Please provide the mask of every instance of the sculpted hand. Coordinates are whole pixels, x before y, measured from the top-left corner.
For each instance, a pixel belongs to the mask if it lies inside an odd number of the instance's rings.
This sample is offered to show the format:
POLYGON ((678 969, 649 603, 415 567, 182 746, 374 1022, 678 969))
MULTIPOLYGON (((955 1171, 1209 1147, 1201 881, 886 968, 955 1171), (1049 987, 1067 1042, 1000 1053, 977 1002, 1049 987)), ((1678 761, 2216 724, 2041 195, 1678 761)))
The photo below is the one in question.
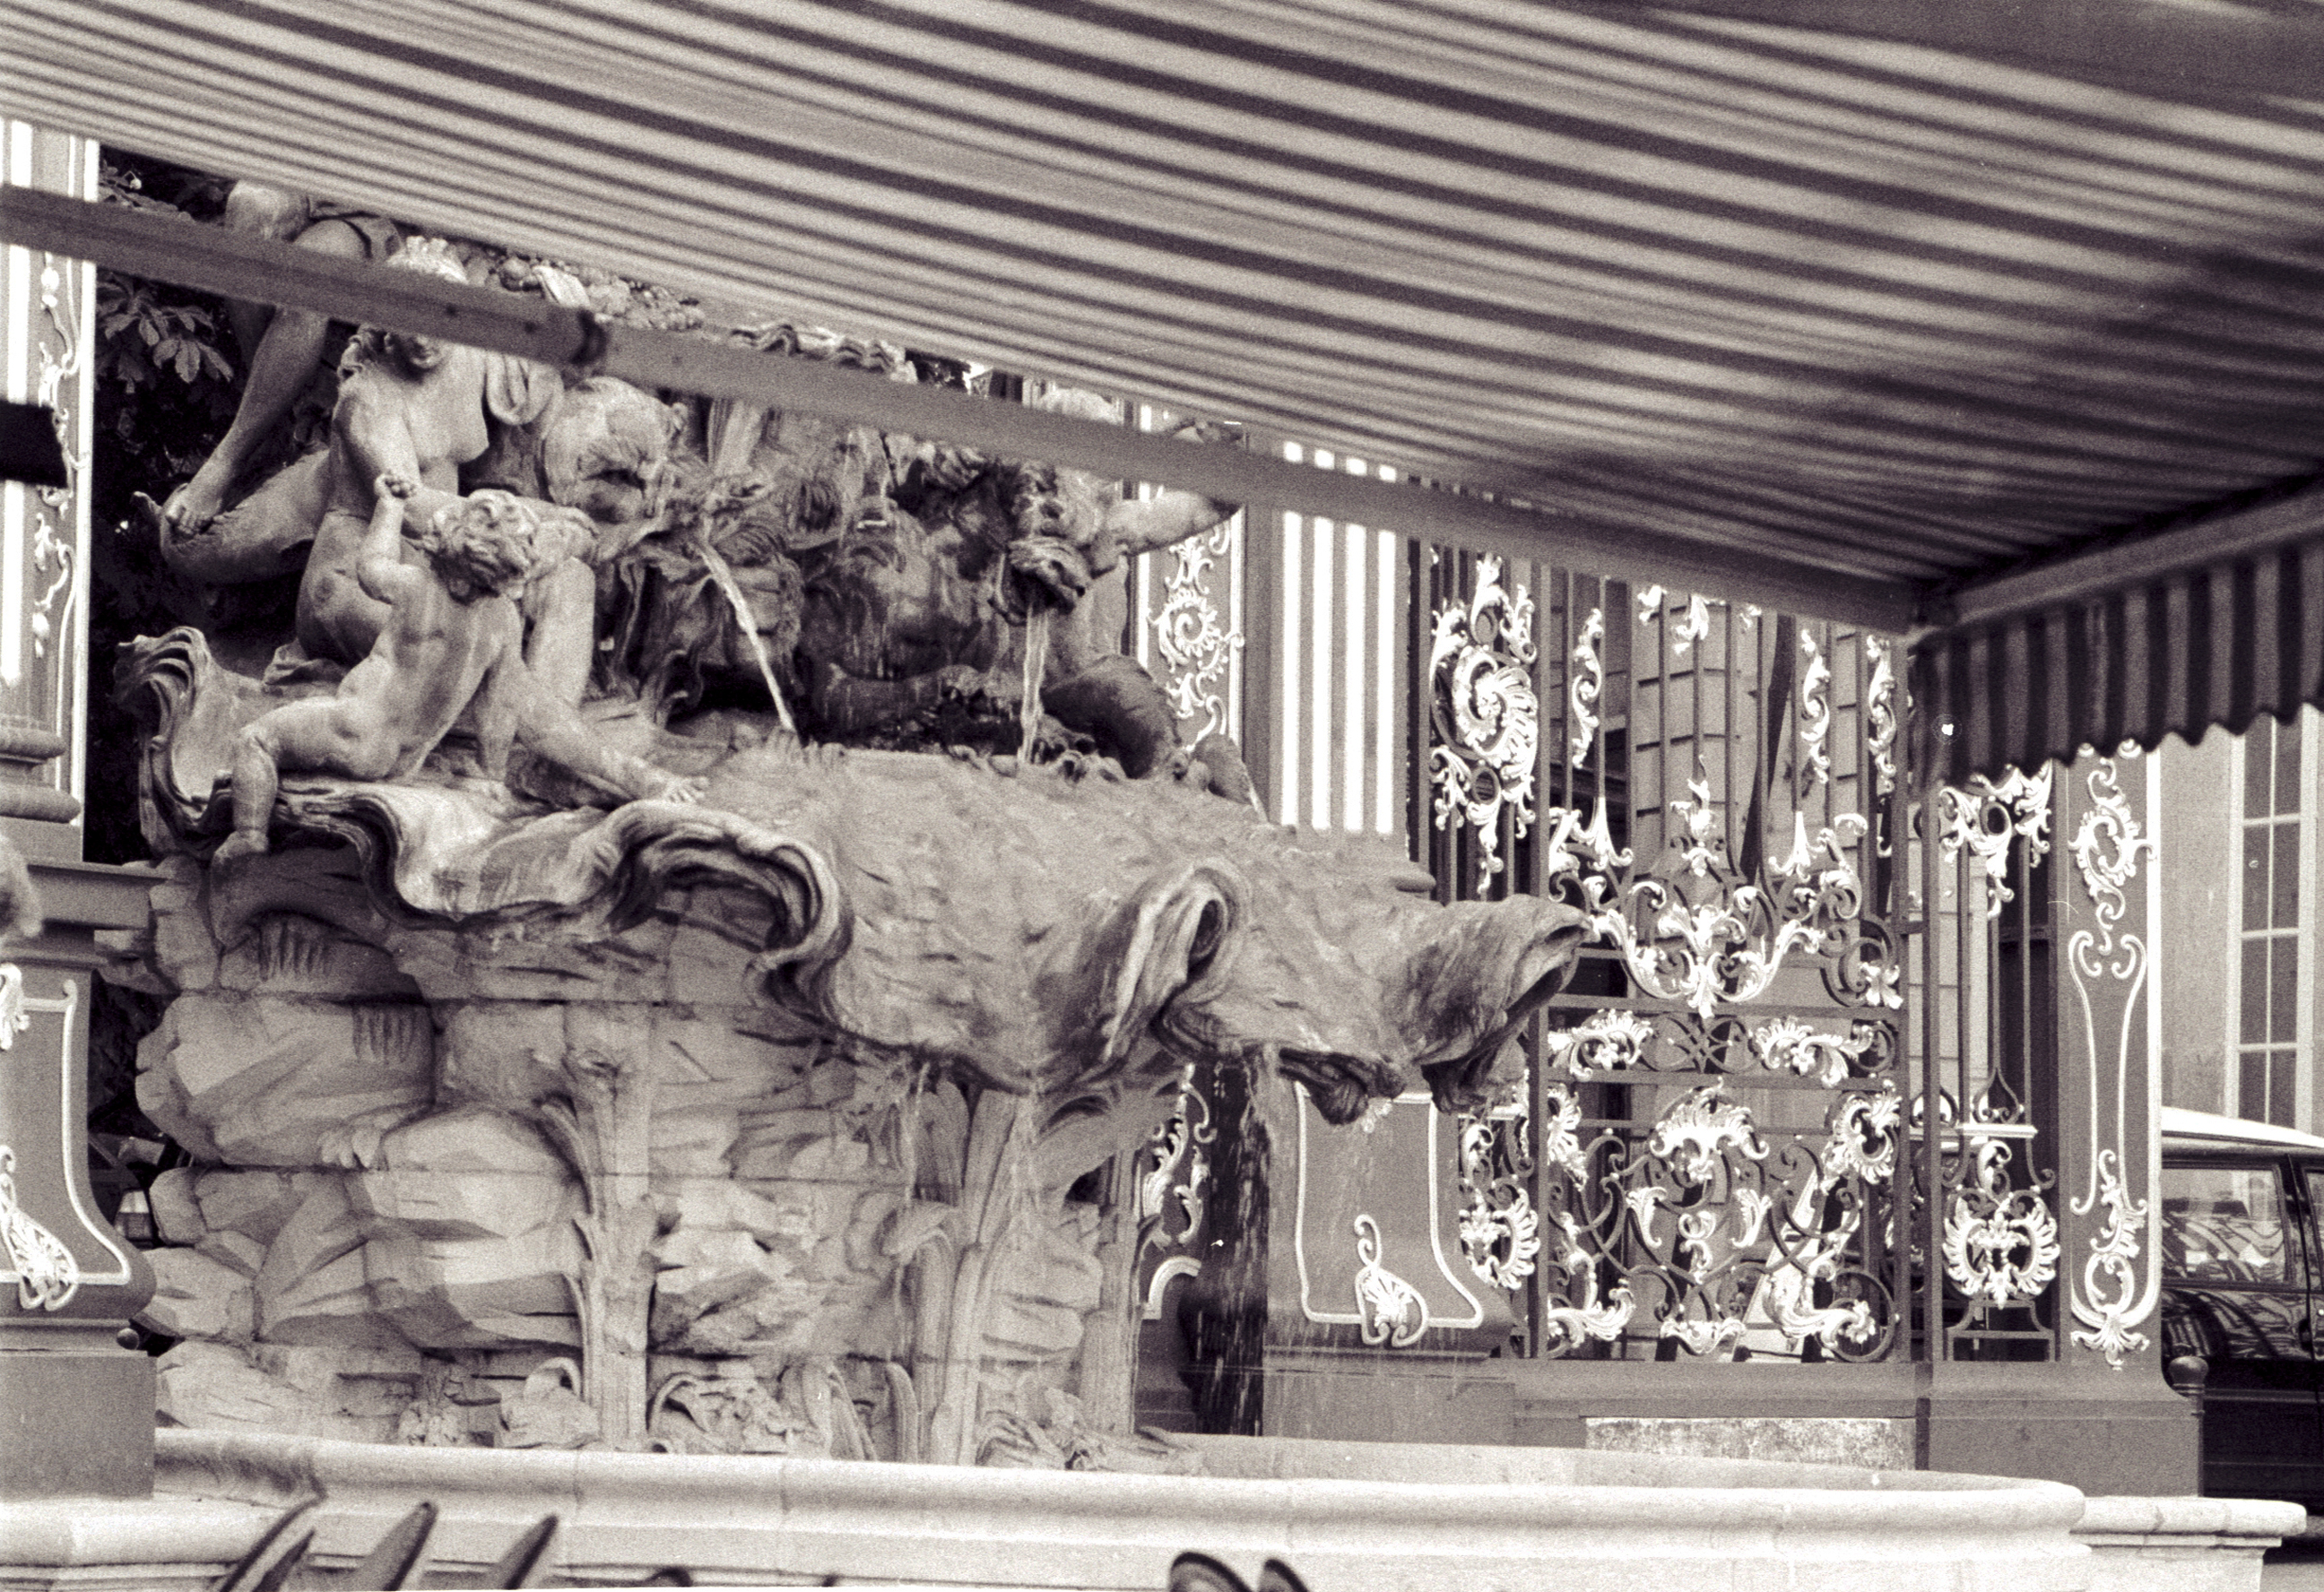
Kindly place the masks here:
POLYGON ((392 474, 383 474, 374 480, 374 491, 382 497, 392 497, 398 500, 409 500, 420 490, 419 483, 407 477, 392 474))
POLYGON ((691 805, 700 802, 706 787, 706 781, 700 777, 678 777, 663 774, 651 782, 644 798, 691 805))

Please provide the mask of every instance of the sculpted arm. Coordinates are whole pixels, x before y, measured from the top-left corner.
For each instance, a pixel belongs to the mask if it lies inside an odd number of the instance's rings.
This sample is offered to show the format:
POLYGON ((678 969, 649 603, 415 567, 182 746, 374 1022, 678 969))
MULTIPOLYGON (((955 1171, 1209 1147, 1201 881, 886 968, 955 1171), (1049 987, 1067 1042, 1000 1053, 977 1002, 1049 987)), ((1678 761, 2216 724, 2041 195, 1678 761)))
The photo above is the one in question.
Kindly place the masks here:
POLYGON ((513 605, 501 606, 506 619, 497 643, 497 656, 479 688, 474 716, 479 748, 479 761, 485 778, 505 782, 509 755, 517 735, 529 681, 511 677, 527 674, 521 654, 521 620, 513 605))
POLYGON ((383 472, 374 480, 374 508, 355 562, 355 574, 364 591, 376 601, 392 604, 427 575, 402 563, 402 530, 407 502, 418 490, 415 479, 383 472))
MULTIPOLYGON (((513 643, 504 650, 486 681, 477 716, 485 727, 506 721, 515 738, 535 753, 630 799, 692 802, 700 799, 702 780, 676 776, 637 757, 612 749, 592 732, 574 709, 542 686, 513 643)), ((488 740, 486 771, 496 778, 504 776, 507 743, 501 742, 499 771, 489 762, 492 748, 488 740)))
MULTIPOLYGON (((1104 524, 1105 534, 1118 544, 1121 557, 1130 557, 1173 545, 1214 528, 1235 512, 1240 506, 1186 491, 1170 488, 1143 501, 1125 499, 1111 505, 1104 524)), ((1240 425, 1199 420, 1178 427, 1175 436, 1207 445, 1239 444, 1243 435, 1240 425)))
POLYGON ((1182 490, 1167 490, 1144 501, 1120 501, 1108 509, 1104 528, 1125 558, 1166 548, 1213 529, 1233 514, 1239 507, 1182 490))

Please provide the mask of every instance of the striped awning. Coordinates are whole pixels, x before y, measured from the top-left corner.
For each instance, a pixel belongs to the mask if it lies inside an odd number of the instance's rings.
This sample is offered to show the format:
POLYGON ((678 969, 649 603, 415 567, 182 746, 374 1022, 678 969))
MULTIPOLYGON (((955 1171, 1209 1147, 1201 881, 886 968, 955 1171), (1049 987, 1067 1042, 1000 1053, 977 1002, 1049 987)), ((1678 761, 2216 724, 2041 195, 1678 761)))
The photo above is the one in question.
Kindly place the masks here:
POLYGON ((2209 723, 2319 696, 2324 625, 2313 574, 2324 502, 2299 492, 2324 465, 2324 14, 2304 3, 2201 8, 2041 0, 2004 7, 1895 0, 1714 0, 1660 8, 1471 0, 4 0, 0 99, 7 113, 212 170, 263 177, 445 230, 603 265, 729 303, 1291 433, 1326 447, 1530 507, 1544 556, 1630 569, 1657 559, 1696 589, 1827 594, 1833 612, 1903 629, 1925 621, 1922 676, 1947 713, 2008 717, 2011 756, 2209 723), (2186 525, 2234 519, 2233 554, 2186 525))

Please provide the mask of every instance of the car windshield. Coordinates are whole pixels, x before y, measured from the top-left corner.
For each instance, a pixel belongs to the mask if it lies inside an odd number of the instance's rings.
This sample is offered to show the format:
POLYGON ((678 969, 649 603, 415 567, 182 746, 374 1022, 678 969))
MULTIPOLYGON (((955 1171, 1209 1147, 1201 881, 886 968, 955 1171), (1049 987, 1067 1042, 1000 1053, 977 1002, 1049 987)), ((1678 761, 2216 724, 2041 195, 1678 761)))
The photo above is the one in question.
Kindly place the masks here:
POLYGON ((2290 1282, 2283 1205, 2277 1173, 2270 1167, 2167 1166, 2163 1169, 2163 1256, 2165 1274, 2192 1280, 2234 1284, 2284 1284, 2290 1282))

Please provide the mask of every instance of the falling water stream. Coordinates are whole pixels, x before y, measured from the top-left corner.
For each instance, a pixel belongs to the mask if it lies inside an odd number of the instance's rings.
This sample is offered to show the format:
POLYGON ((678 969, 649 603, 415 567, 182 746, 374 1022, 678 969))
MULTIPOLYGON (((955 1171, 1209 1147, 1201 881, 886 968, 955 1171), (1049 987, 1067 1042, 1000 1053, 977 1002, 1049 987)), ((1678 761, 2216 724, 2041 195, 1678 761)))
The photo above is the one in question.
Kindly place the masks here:
POLYGON ((1027 765, 1031 763, 1042 713, 1041 695, 1048 650, 1051 609, 1037 597, 1028 603, 1021 680, 1019 760, 1027 765))
POLYGON ((728 601, 768 689, 783 730, 796 738, 797 727, 775 676, 754 613, 726 561, 711 544, 706 537, 697 538, 697 548, 712 577, 728 601))

